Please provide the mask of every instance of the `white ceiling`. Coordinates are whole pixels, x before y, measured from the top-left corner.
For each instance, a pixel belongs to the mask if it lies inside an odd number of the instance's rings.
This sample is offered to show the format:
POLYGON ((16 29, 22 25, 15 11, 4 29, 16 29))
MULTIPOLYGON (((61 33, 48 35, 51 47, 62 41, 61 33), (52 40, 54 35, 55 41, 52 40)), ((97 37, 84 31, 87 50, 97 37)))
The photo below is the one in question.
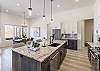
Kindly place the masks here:
MULTIPOLYGON (((95 0, 79 0, 79 2, 75 2, 75 0, 54 0, 53 5, 53 12, 56 13, 61 11, 75 9, 81 7, 87 6, 91 5, 95 3, 95 0), (61 5, 60 6, 58 9, 57 5, 61 5)), ((28 16, 27 8, 29 7, 29 0, 0 0, 0 5, 2 8, 3 13, 6 9, 9 10, 10 13, 13 13, 17 15, 23 15, 24 10, 25 11, 27 16, 28 16), (20 3, 20 6, 18 7, 15 5, 18 3, 20 3)), ((33 18, 36 17, 42 16, 43 8, 43 0, 32 0, 33 15, 33 18)), ((46 0, 46 14, 50 13, 50 0, 46 0)))

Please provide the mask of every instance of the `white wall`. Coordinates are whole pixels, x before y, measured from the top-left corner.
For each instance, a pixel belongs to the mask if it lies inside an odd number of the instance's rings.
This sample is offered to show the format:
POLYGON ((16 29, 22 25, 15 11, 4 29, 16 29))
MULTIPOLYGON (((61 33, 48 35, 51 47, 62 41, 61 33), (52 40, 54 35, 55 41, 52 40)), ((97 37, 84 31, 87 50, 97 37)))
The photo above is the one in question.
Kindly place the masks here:
MULTIPOLYGON (((70 33, 74 32, 77 33, 77 22, 84 19, 89 19, 94 17, 94 10, 93 6, 88 6, 90 7, 85 7, 72 10, 68 11, 64 11, 59 13, 54 14, 54 23, 52 23, 56 25, 57 26, 52 25, 54 26, 52 27, 57 27, 58 24, 58 28, 60 23, 62 27, 61 26, 62 32, 62 33, 66 32, 64 33, 70 33)), ((47 32, 46 25, 49 24, 50 24, 50 16, 47 17, 46 15, 47 19, 46 17, 46 22, 44 23, 42 22, 42 18, 35 20, 37 21, 32 20, 31 22, 31 26, 36 26, 34 27, 38 26, 41 27, 41 36, 45 36, 45 35, 47 32)))
POLYGON ((84 20, 80 20, 82 21, 78 21, 77 27, 78 25, 77 29, 78 37, 78 49, 79 49, 83 47, 84 47, 84 27, 85 23, 84 25, 84 20))
MULTIPOLYGON (((97 37, 98 39, 96 31, 100 28, 100 0, 96 0, 95 7, 94 6, 95 11, 94 20, 94 42, 98 42, 98 40, 97 37)), ((99 29, 99 31, 100 31, 100 30, 99 29)))

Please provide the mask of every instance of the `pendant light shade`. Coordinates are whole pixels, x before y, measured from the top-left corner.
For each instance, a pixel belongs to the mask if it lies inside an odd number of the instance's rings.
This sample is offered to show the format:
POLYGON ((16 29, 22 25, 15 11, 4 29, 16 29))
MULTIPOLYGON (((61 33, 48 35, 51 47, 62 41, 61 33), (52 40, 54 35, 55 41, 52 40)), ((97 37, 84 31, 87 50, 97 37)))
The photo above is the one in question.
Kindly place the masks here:
POLYGON ((32 16, 32 8, 28 8, 29 16, 32 16))
POLYGON ((30 7, 28 8, 29 16, 32 16, 32 9, 31 4, 31 0, 30 1, 30 7))
POLYGON ((53 23, 54 21, 52 18, 50 22, 53 23))
POLYGON ((46 18, 44 14, 43 16, 43 20, 44 22, 46 18))
POLYGON ((46 17, 45 14, 45 0, 44 0, 44 4, 43 11, 43 20, 44 22, 46 17))

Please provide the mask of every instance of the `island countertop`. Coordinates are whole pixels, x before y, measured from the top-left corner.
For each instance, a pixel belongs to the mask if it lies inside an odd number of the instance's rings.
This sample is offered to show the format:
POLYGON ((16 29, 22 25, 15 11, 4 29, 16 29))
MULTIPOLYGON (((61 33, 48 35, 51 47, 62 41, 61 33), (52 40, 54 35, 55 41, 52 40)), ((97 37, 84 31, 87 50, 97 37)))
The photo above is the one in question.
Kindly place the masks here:
POLYGON ((56 47, 48 46, 48 45, 45 47, 40 46, 40 49, 37 51, 36 52, 31 50, 28 48, 26 47, 28 46, 24 46, 17 48, 12 49, 13 51, 25 56, 31 58, 40 62, 42 62, 53 53, 65 43, 67 41, 59 40, 54 40, 54 43, 60 43, 60 45, 56 47))

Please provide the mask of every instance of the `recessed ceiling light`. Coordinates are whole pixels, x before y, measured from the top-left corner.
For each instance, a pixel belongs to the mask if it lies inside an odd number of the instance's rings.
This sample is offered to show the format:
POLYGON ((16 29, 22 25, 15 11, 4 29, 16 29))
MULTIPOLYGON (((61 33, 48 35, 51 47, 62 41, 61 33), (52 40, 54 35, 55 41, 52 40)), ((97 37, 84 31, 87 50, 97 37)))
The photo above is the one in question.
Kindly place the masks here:
POLYGON ((60 6, 61 5, 57 5, 58 9, 60 6))
POLYGON ((19 2, 18 4, 17 2, 16 6, 20 6, 19 2))
POLYGON ((79 0, 75 0, 75 2, 79 2, 79 0))
POLYGON ((8 10, 5 11, 8 12, 8 10))

